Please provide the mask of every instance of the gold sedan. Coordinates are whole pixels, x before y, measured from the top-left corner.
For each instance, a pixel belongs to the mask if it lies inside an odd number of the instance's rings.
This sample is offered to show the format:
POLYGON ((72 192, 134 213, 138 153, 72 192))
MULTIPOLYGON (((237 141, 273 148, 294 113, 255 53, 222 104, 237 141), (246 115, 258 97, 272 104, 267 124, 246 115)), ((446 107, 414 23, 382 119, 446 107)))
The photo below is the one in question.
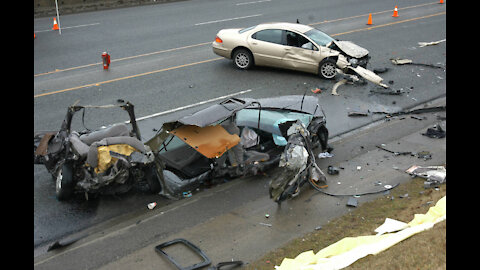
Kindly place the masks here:
POLYGON ((306 25, 291 23, 267 23, 241 29, 223 29, 218 32, 212 44, 213 52, 218 55, 233 60, 234 65, 240 69, 248 69, 255 65, 276 67, 301 71, 317 74, 326 79, 333 79, 337 73, 337 68, 342 68, 347 65, 366 67, 369 58, 367 50, 349 41, 338 41, 317 29, 306 25))

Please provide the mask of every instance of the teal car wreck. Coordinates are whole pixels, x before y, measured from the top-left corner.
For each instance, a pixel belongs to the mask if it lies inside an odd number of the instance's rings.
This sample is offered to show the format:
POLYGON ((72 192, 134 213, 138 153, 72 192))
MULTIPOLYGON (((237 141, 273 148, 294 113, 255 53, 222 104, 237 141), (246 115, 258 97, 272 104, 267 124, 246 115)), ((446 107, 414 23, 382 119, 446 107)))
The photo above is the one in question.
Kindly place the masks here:
POLYGON ((299 132, 289 132, 289 128, 295 126, 304 133, 302 147, 306 148, 307 158, 299 168, 304 175, 292 183, 294 187, 287 188, 290 179, 277 180, 271 183, 270 194, 275 201, 279 202, 299 192, 299 187, 307 181, 325 181, 325 177, 314 161, 313 149, 321 146, 321 151, 331 151, 332 149, 328 144, 328 130, 326 126, 326 119, 316 97, 311 96, 294 95, 260 99, 231 98, 173 122, 164 123, 155 136, 145 143, 155 154, 158 166, 157 175, 162 188, 160 193, 168 197, 178 197, 184 192, 196 189, 203 184, 211 184, 215 179, 232 178, 248 175, 255 175, 277 165, 290 156, 288 150, 293 144, 288 139, 299 132), (312 180, 311 166, 315 169, 316 180, 312 180))

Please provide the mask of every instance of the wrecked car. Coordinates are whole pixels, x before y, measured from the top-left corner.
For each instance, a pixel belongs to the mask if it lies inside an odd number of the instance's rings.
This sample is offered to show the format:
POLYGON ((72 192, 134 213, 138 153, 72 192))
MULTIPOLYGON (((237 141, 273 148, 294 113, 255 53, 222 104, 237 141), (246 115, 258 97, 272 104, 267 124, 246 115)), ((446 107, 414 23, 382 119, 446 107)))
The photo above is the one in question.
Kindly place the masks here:
POLYGON ((134 112, 134 107, 131 103, 122 101, 119 105, 89 106, 72 105, 68 107, 66 115, 58 131, 34 132, 34 164, 43 164, 55 180, 56 196, 58 200, 67 200, 75 193, 84 193, 87 200, 89 195, 108 194, 119 194, 129 191, 135 184, 146 183, 152 192, 158 192, 160 188, 154 168, 154 155, 147 145, 142 143, 134 112), (72 119, 76 113, 83 110, 83 114, 87 108, 121 108, 129 113, 131 129, 123 123, 92 131, 88 130, 78 132, 71 129, 72 119))
POLYGON ((204 184, 208 185, 214 183, 216 179, 233 178, 248 175, 256 175, 278 165, 282 154, 289 141, 286 131, 293 123, 300 122, 309 135, 307 139, 310 149, 320 146, 323 151, 332 149, 328 144, 328 132, 325 115, 319 105, 316 97, 295 95, 263 99, 231 98, 190 115, 181 118, 175 121, 164 123, 155 136, 145 143, 153 152, 159 165, 156 169, 161 188, 160 194, 170 198, 180 198, 184 192, 192 191, 204 184))
POLYGON ((370 58, 369 51, 349 41, 338 41, 318 29, 298 23, 266 23, 242 29, 223 29, 218 32, 212 44, 213 52, 218 55, 233 60, 233 64, 240 69, 248 69, 255 65, 276 67, 295 70, 317 74, 326 79, 333 79, 337 73, 337 67, 347 72, 346 66, 350 64, 353 68, 359 66, 365 68, 370 58))
POLYGON ((328 187, 326 176, 316 163, 311 140, 311 134, 302 121, 299 120, 295 121, 290 121, 280 124, 280 128, 283 136, 289 139, 280 158, 279 165, 280 169, 278 177, 273 177, 269 184, 269 194, 272 199, 279 204, 285 200, 298 196, 303 185, 308 182, 316 189, 319 190, 328 187))

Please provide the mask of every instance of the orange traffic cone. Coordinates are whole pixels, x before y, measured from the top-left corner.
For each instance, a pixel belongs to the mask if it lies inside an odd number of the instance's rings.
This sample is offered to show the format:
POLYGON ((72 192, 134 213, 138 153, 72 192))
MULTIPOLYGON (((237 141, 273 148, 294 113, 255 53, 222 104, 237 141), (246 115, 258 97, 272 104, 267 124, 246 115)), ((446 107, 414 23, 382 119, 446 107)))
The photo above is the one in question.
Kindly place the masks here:
POLYGON ((59 29, 55 16, 54 18, 52 30, 59 30, 59 29))
POLYGON ((367 25, 372 25, 372 14, 370 13, 368 18, 367 25))
POLYGON ((397 6, 395 6, 394 11, 392 17, 398 17, 398 10, 397 6))

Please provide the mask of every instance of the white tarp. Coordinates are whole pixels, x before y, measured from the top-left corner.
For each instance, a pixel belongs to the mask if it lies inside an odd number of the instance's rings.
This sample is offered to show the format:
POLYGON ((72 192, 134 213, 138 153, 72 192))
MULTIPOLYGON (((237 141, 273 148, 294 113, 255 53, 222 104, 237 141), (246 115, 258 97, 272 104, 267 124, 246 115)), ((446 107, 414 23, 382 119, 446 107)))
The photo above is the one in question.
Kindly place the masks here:
MULTIPOLYGON (((352 237, 347 237, 321 250, 316 254, 311 250, 301 253, 294 259, 285 258, 282 262, 280 266, 274 266, 278 270, 315 270, 340 269, 345 268, 359 259, 371 254, 375 255, 384 250, 419 232, 430 229, 437 223, 446 219, 446 195, 438 201, 436 205, 430 208, 426 214, 415 214, 413 220, 408 223, 406 227, 398 232, 364 236, 352 237)), ((393 230, 405 225, 399 222, 387 221, 374 231, 378 232, 386 231, 393 230)))

